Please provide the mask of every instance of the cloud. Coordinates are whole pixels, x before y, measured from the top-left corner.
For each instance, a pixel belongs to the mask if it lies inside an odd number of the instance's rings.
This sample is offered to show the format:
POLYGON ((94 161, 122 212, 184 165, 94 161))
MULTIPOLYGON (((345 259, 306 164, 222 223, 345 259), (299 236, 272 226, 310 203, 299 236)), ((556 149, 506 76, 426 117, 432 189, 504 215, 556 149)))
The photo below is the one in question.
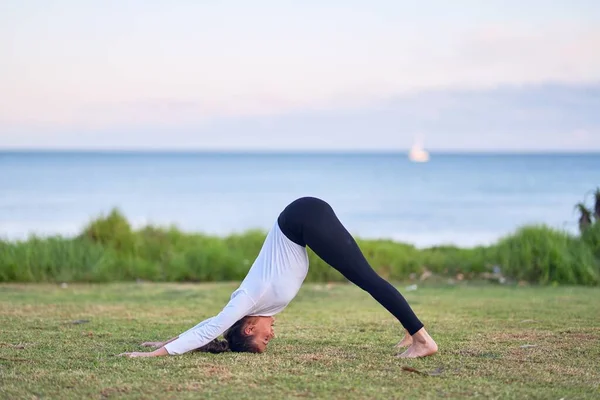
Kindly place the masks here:
MULTIPOLYGON (((75 128, 104 129, 111 127, 141 127, 154 124, 173 126, 207 123, 214 119, 282 115, 306 111, 369 108, 392 96, 411 95, 430 90, 491 89, 504 85, 524 85, 554 83, 600 83, 600 25, 596 19, 584 16, 582 5, 546 7, 535 15, 525 16, 538 5, 505 6, 504 2, 465 9, 467 17, 460 16, 456 7, 440 1, 435 12, 413 4, 343 8, 307 4, 296 9, 279 5, 276 14, 234 15, 225 7, 178 3, 177 7, 158 2, 140 9, 132 5, 123 9, 74 5, 71 14, 49 10, 27 11, 6 19, 5 35, 0 36, 0 124, 25 127, 75 128), (562 7, 572 18, 551 15, 562 7), (454 11, 450 17, 440 17, 445 11, 454 11), (49 24, 47 13, 54 16, 49 24)), ((433 113, 424 107, 420 112, 433 113)))
MULTIPOLYGON (((492 89, 434 89, 395 96, 363 106, 303 110, 274 115, 256 115, 217 117, 200 123, 117 125, 98 128, 84 127, 27 129, 17 126, 0 126, 0 147, 89 148, 164 149, 309 150, 398 150, 408 148, 417 134, 423 134, 426 147, 432 150, 600 150, 600 85, 547 84, 543 85, 505 85, 492 89)), ((146 106, 187 109, 196 105, 174 103, 166 105, 159 104, 146 106)))
POLYGON ((458 48, 455 59, 468 68, 470 72, 479 70, 482 81, 487 80, 491 83, 540 83, 550 81, 559 81, 565 83, 594 82, 600 80, 600 52, 592 50, 600 48, 600 29, 596 26, 574 25, 547 26, 542 29, 528 29, 521 27, 489 27, 474 32, 458 48))

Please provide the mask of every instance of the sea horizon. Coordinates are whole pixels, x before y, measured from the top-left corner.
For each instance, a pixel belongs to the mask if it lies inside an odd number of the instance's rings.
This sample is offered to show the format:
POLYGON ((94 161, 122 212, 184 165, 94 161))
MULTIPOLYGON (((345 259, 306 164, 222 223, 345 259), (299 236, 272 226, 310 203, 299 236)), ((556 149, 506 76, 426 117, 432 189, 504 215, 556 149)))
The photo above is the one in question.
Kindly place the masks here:
MULTIPOLYGON (((169 148, 165 149, 145 148, 4 148, 0 147, 0 154, 31 153, 43 153, 62 154, 77 153, 92 154, 96 153, 103 154, 136 154, 140 153, 157 154, 246 154, 266 155, 273 154, 281 155, 292 154, 305 155, 318 154, 322 155, 369 154, 407 154, 411 148, 390 149, 266 149, 189 149, 169 148)), ((531 155, 600 155, 600 150, 564 150, 552 149, 548 150, 540 149, 510 150, 464 149, 459 150, 445 149, 435 149, 425 148, 430 155, 531 155)))
POLYGON ((418 247, 449 244, 465 247, 489 244, 525 225, 542 224, 576 233, 577 217, 573 207, 599 185, 600 152, 584 152, 430 151, 430 162, 414 163, 408 160, 408 150, 298 150, 116 149, 0 149, 0 237, 10 240, 26 238, 33 234, 40 236, 57 235, 69 236, 79 233, 89 221, 116 208, 120 209, 135 228, 150 224, 165 226, 174 225, 183 231, 221 236, 253 229, 268 230, 282 208, 295 198, 307 195, 320 197, 330 202, 350 232, 364 239, 388 239, 412 244, 418 247))

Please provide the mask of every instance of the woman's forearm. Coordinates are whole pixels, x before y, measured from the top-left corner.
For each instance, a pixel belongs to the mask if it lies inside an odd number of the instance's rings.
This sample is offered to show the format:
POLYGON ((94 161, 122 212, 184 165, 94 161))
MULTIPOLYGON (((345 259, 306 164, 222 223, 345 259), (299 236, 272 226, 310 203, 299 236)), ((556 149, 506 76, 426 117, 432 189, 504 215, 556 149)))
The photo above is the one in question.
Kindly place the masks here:
POLYGON ((163 356, 170 355, 164 346, 152 352, 153 354, 154 352, 153 356, 163 356))

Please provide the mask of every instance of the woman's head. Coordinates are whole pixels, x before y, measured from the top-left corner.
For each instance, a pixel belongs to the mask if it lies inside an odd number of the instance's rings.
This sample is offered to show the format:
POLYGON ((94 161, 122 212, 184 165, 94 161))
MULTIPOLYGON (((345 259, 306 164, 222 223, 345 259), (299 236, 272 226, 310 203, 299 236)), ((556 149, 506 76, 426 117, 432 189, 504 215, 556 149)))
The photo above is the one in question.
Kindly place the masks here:
POLYGON ((230 328, 224 334, 225 341, 220 341, 216 339, 199 349, 199 351, 218 353, 226 351, 261 353, 265 351, 270 340, 275 336, 273 329, 274 317, 248 316, 239 320, 230 328))

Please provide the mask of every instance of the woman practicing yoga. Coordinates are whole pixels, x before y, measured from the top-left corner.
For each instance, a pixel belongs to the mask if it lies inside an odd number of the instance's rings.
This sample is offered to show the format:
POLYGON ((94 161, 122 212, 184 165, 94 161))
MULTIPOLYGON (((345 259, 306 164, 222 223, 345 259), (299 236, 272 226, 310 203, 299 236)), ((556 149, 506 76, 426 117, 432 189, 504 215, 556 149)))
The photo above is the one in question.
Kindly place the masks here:
POLYGON ((256 259, 242 283, 232 294, 230 300, 219 314, 202 322, 167 342, 145 342, 143 346, 158 347, 155 351, 126 353, 119 355, 131 357, 149 357, 182 354, 193 350, 217 353, 227 351, 263 353, 274 334, 272 326, 274 320, 272 316, 282 311, 297 294, 308 272, 308 259, 306 246, 350 281, 367 292, 401 322, 406 331, 404 338, 397 347, 409 346, 399 357, 411 358, 428 356, 437 352, 437 346, 404 298, 392 285, 382 278, 371 268, 354 239, 339 220, 330 205, 324 201, 313 197, 302 197, 289 204, 281 213, 269 233, 256 259), (223 333, 225 341, 216 340, 223 333))

